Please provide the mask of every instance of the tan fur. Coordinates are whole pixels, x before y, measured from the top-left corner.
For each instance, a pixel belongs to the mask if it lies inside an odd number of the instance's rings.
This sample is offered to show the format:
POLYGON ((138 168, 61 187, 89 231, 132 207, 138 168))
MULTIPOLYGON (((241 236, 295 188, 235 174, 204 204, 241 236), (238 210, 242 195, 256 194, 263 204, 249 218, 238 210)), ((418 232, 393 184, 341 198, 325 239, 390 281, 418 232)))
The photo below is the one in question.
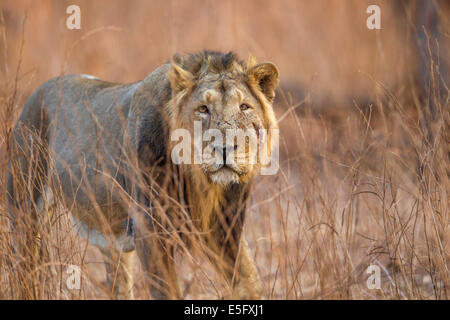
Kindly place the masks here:
MULTIPOLYGON (((217 95, 221 96, 224 92, 217 91, 216 84, 224 79, 232 79, 226 91, 236 95, 238 105, 245 99, 253 102, 255 116, 260 122, 261 127, 265 129, 277 129, 277 122, 271 105, 274 97, 274 90, 278 83, 278 69, 271 63, 258 64, 255 58, 250 56, 246 64, 234 59, 228 64, 224 64, 213 55, 202 55, 183 57, 177 55, 173 61, 169 77, 174 94, 166 106, 167 112, 171 118, 169 132, 180 127, 192 131, 193 109, 188 107, 211 103, 217 95), (195 92, 203 92, 203 86, 205 91, 203 95, 195 92)), ((190 194, 188 198, 192 200, 188 205, 190 209, 190 214, 195 226, 202 234, 206 234, 205 239, 211 249, 218 253, 224 250, 219 241, 216 237, 222 234, 215 229, 219 223, 222 205, 227 206, 224 196, 224 186, 215 184, 213 180, 198 167, 190 165, 181 165, 186 177, 187 189, 190 194)), ((260 296, 261 290, 256 269, 253 260, 250 256, 248 247, 245 242, 239 245, 239 249, 237 268, 227 268, 226 264, 235 264, 225 256, 223 265, 217 265, 218 269, 225 268, 225 272, 233 283, 238 283, 235 294, 239 297, 256 298, 260 296)), ((242 186, 250 183, 256 172, 256 167, 248 167, 247 173, 239 177, 239 182, 242 186)), ((217 117, 224 119, 229 108, 233 107, 233 102, 227 99, 231 96, 226 95, 221 99, 223 107, 217 117)), ((249 122, 241 122, 239 117, 230 127, 234 128, 249 127, 249 122)), ((224 129, 219 126, 214 128, 224 129)), ((269 131, 269 142, 271 131, 269 131)))
MULTIPOLYGON (((189 117, 189 110, 182 107, 183 103, 190 95, 194 86, 198 86, 197 80, 209 73, 227 74, 240 80, 248 86, 254 96, 258 101, 262 110, 263 127, 268 130, 278 128, 274 112, 271 104, 274 97, 274 90, 278 84, 278 70, 275 65, 269 62, 258 64, 255 57, 250 54, 246 65, 236 60, 232 61, 229 66, 221 65, 219 61, 208 55, 199 55, 195 57, 183 57, 178 55, 173 59, 169 77, 172 89, 176 93, 166 107, 171 119, 169 132, 177 128, 193 129, 185 119, 189 117), (270 83, 265 84, 267 97, 264 93, 258 82, 265 77, 272 79, 270 83), (190 72, 197 71, 197 75, 190 72), (182 68, 178 63, 183 64, 182 68)), ((189 174, 195 187, 191 190, 200 190, 200 194, 195 196, 196 201, 191 214, 194 220, 199 222, 200 231, 205 232, 210 228, 210 221, 214 218, 209 215, 214 213, 222 200, 223 189, 212 184, 198 171, 188 167, 183 169, 189 174)), ((241 178, 240 182, 244 184, 249 182, 253 176, 253 171, 241 178)), ((236 93, 242 100, 242 92, 236 88, 236 93)), ((205 98, 209 100, 211 93, 207 90, 205 98)), ((194 103, 200 104, 203 102, 199 101, 194 103)), ((239 122, 234 125, 239 126, 239 122)))
MULTIPOLYGON (((151 294, 157 298, 182 298, 177 282, 174 254, 178 245, 172 236, 183 231, 182 226, 190 225, 215 255, 211 261, 237 291, 238 297, 257 298, 260 294, 256 269, 241 235, 252 181, 260 164, 236 163, 221 165, 206 155, 201 164, 183 164, 176 166, 171 160, 171 151, 175 144, 168 139, 173 131, 182 127, 192 133, 194 120, 201 122, 203 130, 214 129, 224 133, 228 130, 243 129, 257 136, 258 128, 275 129, 277 124, 272 107, 275 89, 278 83, 278 70, 271 62, 259 63, 251 56, 246 64, 233 53, 223 54, 218 52, 205 51, 195 54, 174 56, 171 63, 161 66, 142 81, 131 84, 115 84, 84 76, 64 76, 47 81, 29 98, 15 130, 18 147, 25 150, 27 144, 21 128, 27 127, 39 133, 45 145, 51 146, 52 159, 58 159, 55 165, 62 203, 67 204, 78 223, 86 229, 85 235, 91 243, 101 248, 108 268, 108 279, 116 298, 133 298, 133 281, 131 267, 135 248, 143 266, 152 280, 151 294), (200 112, 201 105, 207 105, 207 112, 200 112), (141 207, 149 206, 146 213, 141 214, 141 207), (135 221, 136 239, 131 221, 135 221), (249 107, 241 109, 243 103, 249 107)), ((225 158, 230 157, 228 150, 235 150, 237 159, 246 159, 249 150, 245 142, 210 141, 201 143, 203 150, 211 150, 225 158)), ((17 170, 25 172, 25 168, 34 167, 25 152, 20 157, 17 170)), ((26 188, 14 185, 9 175, 8 190, 12 203, 16 202, 14 194, 26 188)), ((36 167, 45 167, 48 156, 41 150, 38 156, 42 164, 36 167)), ((36 200, 43 197, 38 187, 29 196, 36 200)), ((36 173, 39 181, 47 181, 45 169, 36 173)), ((38 185, 34 180, 29 185, 38 185)))

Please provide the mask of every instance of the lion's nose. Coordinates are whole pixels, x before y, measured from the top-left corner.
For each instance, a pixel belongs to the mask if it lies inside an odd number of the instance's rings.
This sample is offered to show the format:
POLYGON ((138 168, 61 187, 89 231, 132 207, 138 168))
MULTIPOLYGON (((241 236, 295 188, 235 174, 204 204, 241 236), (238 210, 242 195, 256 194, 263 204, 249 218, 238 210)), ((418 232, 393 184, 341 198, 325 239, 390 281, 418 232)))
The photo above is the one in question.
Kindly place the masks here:
POLYGON ((227 163, 227 159, 233 159, 234 153, 238 148, 238 145, 236 144, 232 145, 225 145, 227 146, 219 145, 215 145, 214 148, 214 152, 220 156, 220 154, 222 154, 223 164, 225 164, 227 163))
POLYGON ((238 148, 238 145, 236 144, 234 145, 228 145, 224 147, 222 152, 223 158, 223 163, 226 164, 227 164, 227 156, 229 160, 234 158, 234 150, 235 152, 238 148))

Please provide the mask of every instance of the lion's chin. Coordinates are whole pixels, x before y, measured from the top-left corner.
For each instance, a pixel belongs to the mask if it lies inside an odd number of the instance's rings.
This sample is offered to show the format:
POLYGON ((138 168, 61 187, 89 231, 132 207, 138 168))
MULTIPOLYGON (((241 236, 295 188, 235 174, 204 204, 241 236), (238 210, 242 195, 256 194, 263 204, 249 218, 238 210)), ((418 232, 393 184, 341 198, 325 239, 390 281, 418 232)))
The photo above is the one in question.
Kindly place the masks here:
POLYGON ((240 176, 235 171, 231 169, 226 167, 222 167, 222 168, 214 172, 208 174, 209 177, 212 182, 213 183, 222 186, 226 186, 233 183, 239 183, 240 181, 240 176))

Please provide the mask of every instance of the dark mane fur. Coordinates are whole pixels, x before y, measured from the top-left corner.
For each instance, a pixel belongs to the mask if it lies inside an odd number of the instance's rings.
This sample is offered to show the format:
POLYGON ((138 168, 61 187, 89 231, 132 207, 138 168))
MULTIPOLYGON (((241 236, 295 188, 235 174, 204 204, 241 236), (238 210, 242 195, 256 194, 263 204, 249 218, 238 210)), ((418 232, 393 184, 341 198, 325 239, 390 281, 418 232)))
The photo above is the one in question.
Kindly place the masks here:
POLYGON ((216 51, 205 50, 198 53, 183 55, 177 54, 173 57, 173 61, 186 70, 193 74, 196 78, 200 78, 204 73, 222 73, 231 71, 237 66, 241 68, 241 71, 245 70, 245 63, 237 57, 237 55, 233 52, 224 53, 216 51))

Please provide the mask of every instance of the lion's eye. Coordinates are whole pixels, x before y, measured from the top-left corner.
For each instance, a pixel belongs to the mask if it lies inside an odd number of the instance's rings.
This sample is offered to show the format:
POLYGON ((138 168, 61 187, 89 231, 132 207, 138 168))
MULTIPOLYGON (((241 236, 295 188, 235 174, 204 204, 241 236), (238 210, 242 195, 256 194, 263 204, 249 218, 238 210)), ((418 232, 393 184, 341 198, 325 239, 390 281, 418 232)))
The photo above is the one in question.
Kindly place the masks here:
POLYGON ((207 106, 205 105, 201 105, 198 109, 199 112, 202 113, 209 113, 209 110, 207 106))
POLYGON ((240 106, 240 110, 244 111, 250 109, 250 106, 244 103, 245 104, 241 104, 240 106))

